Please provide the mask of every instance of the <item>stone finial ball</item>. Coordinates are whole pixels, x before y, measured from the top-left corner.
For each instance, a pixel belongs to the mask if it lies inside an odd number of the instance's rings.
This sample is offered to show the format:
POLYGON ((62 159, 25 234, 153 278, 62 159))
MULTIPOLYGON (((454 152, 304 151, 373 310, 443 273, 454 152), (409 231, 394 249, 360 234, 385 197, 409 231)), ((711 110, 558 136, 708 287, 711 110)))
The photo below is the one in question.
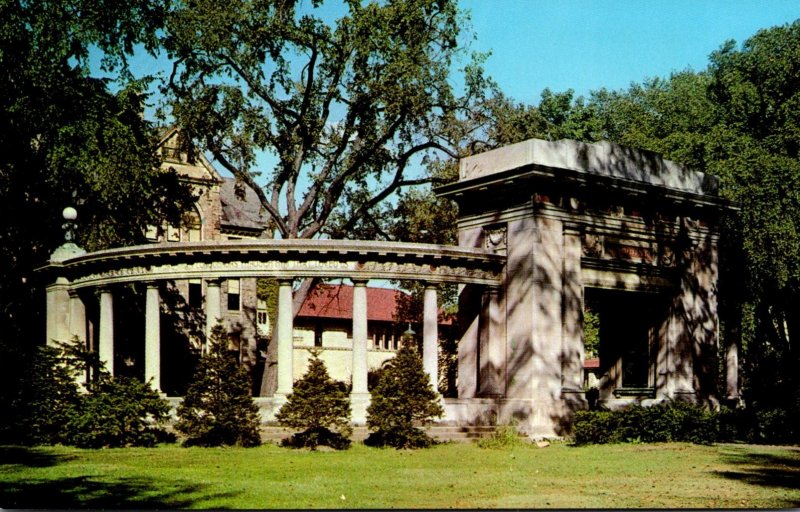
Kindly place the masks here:
POLYGON ((71 207, 67 207, 63 209, 62 214, 64 219, 68 221, 74 221, 77 217, 77 212, 75 208, 71 207))

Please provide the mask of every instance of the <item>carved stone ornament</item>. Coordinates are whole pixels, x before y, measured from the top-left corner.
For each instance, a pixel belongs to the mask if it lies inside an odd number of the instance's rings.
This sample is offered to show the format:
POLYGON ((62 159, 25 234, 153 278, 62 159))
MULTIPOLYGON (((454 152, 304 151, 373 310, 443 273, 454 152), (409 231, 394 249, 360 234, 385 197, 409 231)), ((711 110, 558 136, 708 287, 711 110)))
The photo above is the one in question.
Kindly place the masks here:
POLYGON ((603 252, 603 240, 601 235, 590 234, 588 233, 583 236, 583 256, 598 258, 602 256, 603 252))
POLYGON ((500 227, 490 228, 485 229, 485 248, 492 250, 501 250, 507 248, 507 228, 504 226, 500 227))

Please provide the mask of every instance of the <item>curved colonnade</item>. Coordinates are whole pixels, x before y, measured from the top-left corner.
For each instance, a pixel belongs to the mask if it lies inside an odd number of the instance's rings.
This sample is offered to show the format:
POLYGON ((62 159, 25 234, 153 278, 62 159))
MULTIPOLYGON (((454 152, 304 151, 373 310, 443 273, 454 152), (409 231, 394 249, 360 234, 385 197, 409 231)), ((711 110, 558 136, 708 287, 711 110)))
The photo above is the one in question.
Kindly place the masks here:
POLYGON ((165 280, 204 279, 207 284, 205 303, 206 335, 221 316, 220 282, 228 278, 263 277, 275 278, 279 281, 277 324, 278 397, 284 397, 292 391, 292 284, 296 278, 349 278, 354 283, 353 306, 353 361, 352 390, 354 420, 363 415, 369 399, 367 387, 367 314, 366 283, 373 278, 424 281, 423 358, 425 369, 435 384, 437 372, 438 310, 437 285, 444 283, 472 284, 493 287, 502 285, 505 256, 487 250, 425 244, 340 240, 263 240, 150 244, 86 253, 73 244, 67 243, 56 251, 47 266, 41 269, 49 274, 47 333, 48 342, 65 341, 75 336, 85 340, 87 336, 86 307, 79 291, 95 288, 100 290, 98 352, 110 371, 114 372, 113 286, 135 282, 146 282, 145 310, 145 379, 152 379, 154 388, 160 391, 160 301, 158 283, 165 280))

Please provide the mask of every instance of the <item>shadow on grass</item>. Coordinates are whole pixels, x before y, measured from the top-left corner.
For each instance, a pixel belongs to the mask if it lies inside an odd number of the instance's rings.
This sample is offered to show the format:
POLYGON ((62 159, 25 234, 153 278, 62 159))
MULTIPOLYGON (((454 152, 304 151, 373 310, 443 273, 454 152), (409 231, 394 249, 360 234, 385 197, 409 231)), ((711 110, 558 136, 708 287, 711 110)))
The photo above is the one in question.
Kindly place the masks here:
MULTIPOLYGON (((206 486, 198 484, 189 485, 143 478, 122 478, 111 481, 101 481, 94 477, 78 476, 77 477, 30 479, 8 482, 0 482, 0 508, 69 509, 135 508, 140 509, 181 509, 193 507, 199 500, 232 497, 232 493, 209 494, 206 486)), ((68 461, 73 457, 47 454, 34 448, 18 447, 1 447, 0 452, 0 462, 1 466, 49 467, 68 461)))
POLYGON ((15 465, 39 468, 50 467, 62 462, 66 462, 74 458, 70 456, 51 454, 33 447, 17 446, 0 446, 0 465, 15 465))
MULTIPOLYGON (((732 447, 730 451, 723 454, 722 459, 725 463, 741 466, 734 471, 720 471, 714 472, 725 478, 735 480, 762 487, 779 488, 787 490, 800 490, 800 448, 786 448, 785 452, 780 454, 760 453, 752 453, 742 448, 732 447)), ((794 506, 800 505, 800 499, 793 501, 794 506)))

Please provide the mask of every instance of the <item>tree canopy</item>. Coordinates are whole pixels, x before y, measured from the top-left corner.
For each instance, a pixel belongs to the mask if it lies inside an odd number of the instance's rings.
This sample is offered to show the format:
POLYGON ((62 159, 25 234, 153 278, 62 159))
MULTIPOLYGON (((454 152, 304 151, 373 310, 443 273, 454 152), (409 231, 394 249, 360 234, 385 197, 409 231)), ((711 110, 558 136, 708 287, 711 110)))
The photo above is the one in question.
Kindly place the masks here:
POLYGON ((149 50, 157 47, 156 31, 164 15, 163 7, 143 0, 124 3, 107 1, 63 0, 42 1, 0 0, 0 139, 0 345, 5 356, 0 359, 0 406, 28 376, 22 374, 21 358, 32 357, 29 348, 44 339, 44 284, 33 270, 46 262, 54 249, 64 242, 62 209, 74 205, 79 213, 78 243, 90 250, 144 241, 145 226, 164 219, 178 223, 182 209, 193 201, 188 189, 181 187, 175 175, 158 171, 152 127, 142 119, 141 83, 131 82, 126 70, 126 58, 137 44, 149 50), (88 63, 91 53, 101 57, 105 68, 120 75, 116 84, 91 76, 88 63))
MULTIPOLYGON (((166 89, 175 119, 185 130, 187 144, 210 154, 239 180, 252 186, 275 223, 277 234, 281 238, 348 237, 374 206, 402 187, 430 181, 429 177, 413 175, 408 169, 432 152, 454 153, 447 123, 470 103, 470 97, 457 98, 448 82, 451 66, 460 51, 457 44, 463 17, 452 0, 391 0, 384 2, 345 1, 338 6, 323 6, 323 2, 258 2, 238 0, 224 4, 210 0, 179 2, 167 18, 165 48, 175 64, 166 89), (256 157, 266 152, 277 159, 273 169, 257 169, 256 157), (256 177, 261 173, 265 186, 259 187, 256 177), (343 12, 339 17, 333 14, 339 6, 343 12)), ((479 91, 482 82, 475 78, 471 92, 479 91)))

